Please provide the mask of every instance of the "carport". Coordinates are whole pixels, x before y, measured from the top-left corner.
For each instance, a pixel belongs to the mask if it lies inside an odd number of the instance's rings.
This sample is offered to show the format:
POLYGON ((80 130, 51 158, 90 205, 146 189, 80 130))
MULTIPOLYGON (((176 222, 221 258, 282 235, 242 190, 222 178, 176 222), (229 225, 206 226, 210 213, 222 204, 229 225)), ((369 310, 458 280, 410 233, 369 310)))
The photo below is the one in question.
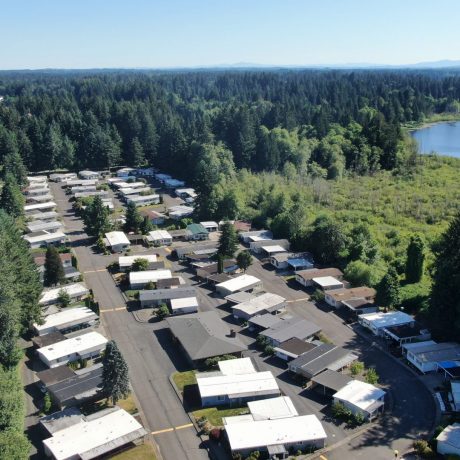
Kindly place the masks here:
POLYGON ((348 376, 338 372, 332 370, 326 369, 326 370, 315 376, 311 378, 312 388, 317 386, 321 389, 324 395, 331 396, 347 385, 350 381, 354 380, 348 376))

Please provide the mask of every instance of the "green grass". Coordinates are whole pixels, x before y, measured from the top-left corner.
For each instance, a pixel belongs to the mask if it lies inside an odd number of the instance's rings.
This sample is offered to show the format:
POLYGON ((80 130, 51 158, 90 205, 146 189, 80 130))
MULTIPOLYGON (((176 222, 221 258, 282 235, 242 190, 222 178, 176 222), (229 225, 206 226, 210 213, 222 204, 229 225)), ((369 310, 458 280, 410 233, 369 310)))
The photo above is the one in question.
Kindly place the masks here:
POLYGON ((143 444, 124 451, 109 458, 112 460, 156 460, 156 458, 153 447, 149 444, 143 444))
POLYGON ((139 295, 139 290, 126 290, 124 292, 127 297, 132 300, 137 300, 139 295))
POLYGON ((125 399, 121 400, 117 402, 117 405, 126 411, 131 414, 133 414, 137 413, 137 409, 132 393, 125 399))
POLYGON ((197 384, 196 383, 195 371, 191 370, 192 371, 178 372, 174 373, 172 377, 177 387, 181 392, 183 391, 185 386, 197 384))
POLYGON ((223 426, 222 418, 227 417, 241 415, 250 413, 247 407, 225 408, 212 407, 212 408, 201 409, 193 412, 192 414, 196 421, 202 417, 206 417, 210 424, 214 426, 223 426))
POLYGON ((424 120, 416 122, 411 122, 403 124, 402 127, 408 129, 413 129, 422 128, 434 123, 446 122, 451 121, 460 121, 460 113, 439 113, 437 114, 433 114, 425 118, 424 120))

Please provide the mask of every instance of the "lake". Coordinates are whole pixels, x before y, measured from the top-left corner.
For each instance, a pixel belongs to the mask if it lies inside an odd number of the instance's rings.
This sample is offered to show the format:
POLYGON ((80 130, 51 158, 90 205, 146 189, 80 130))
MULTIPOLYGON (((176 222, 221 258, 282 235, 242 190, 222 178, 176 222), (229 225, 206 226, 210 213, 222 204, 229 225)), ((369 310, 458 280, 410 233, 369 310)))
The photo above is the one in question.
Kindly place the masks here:
POLYGON ((418 141, 419 147, 419 152, 423 154, 428 154, 432 152, 435 152, 441 155, 445 155, 460 158, 460 121, 458 122, 445 122, 434 124, 430 126, 412 131, 411 132, 412 137, 418 141))

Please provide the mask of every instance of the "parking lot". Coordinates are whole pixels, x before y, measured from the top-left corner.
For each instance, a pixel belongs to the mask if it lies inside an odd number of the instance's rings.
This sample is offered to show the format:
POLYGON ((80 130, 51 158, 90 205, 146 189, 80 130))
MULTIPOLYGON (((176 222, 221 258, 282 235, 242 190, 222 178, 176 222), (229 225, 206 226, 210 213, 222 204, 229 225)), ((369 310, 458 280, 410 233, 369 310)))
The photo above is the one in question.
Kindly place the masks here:
MULTIPOLYGON (((301 414, 315 413, 323 422, 329 436, 328 445, 344 440, 338 447, 326 454, 328 459, 366 458, 387 459, 392 450, 406 451, 414 440, 432 428, 435 410, 433 399, 421 381, 393 358, 380 350, 368 340, 362 338, 332 310, 318 307, 308 300, 308 295, 293 283, 286 283, 285 279, 256 259, 247 272, 262 280, 267 291, 277 293, 288 300, 288 310, 319 325, 326 336, 336 344, 355 351, 366 365, 375 367, 380 377, 380 382, 389 393, 391 410, 382 420, 380 424, 354 440, 346 441, 349 431, 337 425, 330 419, 326 401, 313 392, 304 390, 287 373, 284 363, 277 359, 264 357, 253 347, 254 337, 236 324, 229 310, 224 307, 224 301, 205 285, 198 282, 191 271, 183 265, 170 259, 170 250, 154 248, 156 252, 167 258, 173 272, 178 273, 197 288, 200 311, 217 310, 224 320, 232 323, 244 342, 249 345, 248 355, 253 358, 260 370, 271 370, 278 379, 281 390, 292 399, 301 414)), ((51 187, 78 261, 78 266, 88 287, 92 289, 101 311, 101 321, 108 337, 116 340, 129 366, 131 382, 142 412, 145 424, 158 444, 163 457, 167 459, 203 459, 209 456, 202 444, 169 381, 169 376, 174 372, 188 369, 188 365, 170 340, 164 322, 139 322, 133 314, 127 310, 125 300, 106 268, 111 261, 118 259, 117 255, 104 256, 93 251, 90 240, 84 232, 82 221, 74 215, 67 197, 58 183, 51 187)), ((153 252, 136 246, 130 253, 153 252)))

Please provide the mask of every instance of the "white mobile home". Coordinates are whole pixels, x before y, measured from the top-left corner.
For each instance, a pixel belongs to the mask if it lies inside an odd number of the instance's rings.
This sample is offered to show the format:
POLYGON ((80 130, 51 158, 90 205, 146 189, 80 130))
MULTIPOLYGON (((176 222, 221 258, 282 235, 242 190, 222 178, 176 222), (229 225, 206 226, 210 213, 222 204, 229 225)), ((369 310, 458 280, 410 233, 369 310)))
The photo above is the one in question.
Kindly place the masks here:
POLYGON ((106 240, 106 246, 110 248, 112 252, 117 253, 127 250, 130 246, 130 242, 124 232, 118 231, 112 231, 114 232, 109 232, 105 234, 106 240))
POLYGON ((42 231, 46 231, 49 233, 54 233, 61 229, 63 225, 62 224, 61 222, 57 221, 44 222, 42 221, 35 221, 27 224, 27 229, 28 233, 33 233, 42 231))
POLYGON ((45 211, 43 212, 50 211, 54 211, 56 207, 56 203, 52 201, 47 201, 49 202, 41 203, 29 204, 24 206, 24 210, 25 214, 39 211, 45 211))
POLYGON ((49 177, 51 181, 58 183, 65 182, 69 180, 77 179, 77 174, 75 173, 54 173, 56 174, 51 174, 49 177))
POLYGON ((265 293, 261 295, 232 307, 233 316, 238 319, 248 320, 254 316, 266 313, 278 313, 284 310, 286 306, 286 299, 276 294, 269 293, 265 293))
POLYGON ((40 336, 54 332, 66 333, 72 330, 95 325, 99 318, 93 311, 86 307, 78 307, 74 308, 67 308, 58 313, 49 315, 44 318, 44 323, 40 325, 36 323, 33 326, 36 334, 40 336))
POLYGON ((303 270, 296 272, 296 281, 305 287, 309 287, 313 286, 313 279, 320 277, 332 276, 340 281, 343 279, 343 273, 339 269, 335 268, 328 268, 322 269, 310 268, 312 269, 303 270))
POLYGON ((46 222, 55 221, 59 216, 59 214, 55 211, 49 211, 47 212, 37 212, 29 214, 26 217, 29 222, 38 221, 46 222))
MULTIPOLYGON (((290 450, 304 449, 308 447, 323 448, 327 435, 321 423, 315 415, 304 415, 300 416, 261 420, 245 419, 224 425, 231 451, 235 454, 239 453, 245 456, 249 455, 252 451, 259 451, 267 453, 270 458, 288 458, 290 450)), ((235 417, 233 417, 225 419, 228 420, 235 417)))
POLYGON ((155 254, 138 254, 140 255, 128 256, 120 256, 118 260, 119 267, 121 271, 125 271, 131 268, 133 264, 136 260, 141 259, 147 260, 148 264, 153 263, 157 261, 157 255, 155 254))
POLYGON ((331 276, 325 276, 323 277, 312 278, 313 285, 324 291, 326 291, 334 289, 343 289, 344 287, 344 283, 335 278, 331 276))
POLYGON ((455 361, 459 360, 460 352, 460 344, 452 342, 442 343, 437 343, 431 340, 427 341, 404 344, 402 346, 403 355, 405 355, 406 359, 418 369, 421 373, 434 372, 438 370, 438 363, 442 363, 448 361, 455 361))
POLYGON ((262 281, 254 276, 245 274, 216 285, 216 291, 224 297, 233 294, 237 292, 245 291, 254 292, 258 291, 262 289, 262 281))
POLYGON ((359 316, 358 321, 362 326, 367 328, 371 330, 375 335, 384 335, 384 328, 392 326, 401 326, 407 324, 411 324, 415 322, 413 317, 403 312, 399 311, 394 311, 386 313, 381 312, 365 314, 359 316))
POLYGON ((377 414, 382 412, 384 407, 385 391, 370 384, 357 380, 352 380, 333 395, 334 402, 341 403, 350 410, 355 415, 360 414, 367 420, 373 419, 377 414))
POLYGON ((90 332, 83 335, 64 340, 48 346, 37 349, 38 356, 42 362, 51 368, 58 367, 77 360, 94 358, 100 355, 108 340, 97 332, 90 332))
POLYGON ((134 168, 126 167, 118 170, 117 171, 117 177, 129 177, 133 175, 136 171, 134 168))
POLYGON ((460 423, 455 423, 448 426, 440 433, 436 439, 437 443, 437 452, 442 455, 447 456, 447 455, 458 456, 460 457, 460 423))
POLYGON ((153 243, 155 245, 171 245, 172 243, 172 237, 170 233, 166 230, 156 230, 149 232, 147 239, 153 243))
POLYGON ((34 197, 38 196, 49 195, 50 191, 48 187, 48 186, 44 187, 37 188, 39 187, 35 187, 30 188, 30 187, 26 189, 25 194, 28 197, 34 197))
POLYGON ((146 270, 148 271, 130 272, 129 277, 130 289, 143 289, 147 284, 152 282, 154 283, 161 279, 167 279, 172 278, 171 270, 146 270))
POLYGON ((250 250, 257 254, 262 253, 267 253, 269 257, 272 254, 271 251, 275 251, 272 253, 275 254, 281 252, 288 251, 290 247, 289 241, 285 239, 281 239, 277 240, 269 240, 255 241, 250 243, 250 250), (272 249, 269 248, 272 247, 272 249))
POLYGON ((325 292, 325 302, 329 305, 335 308, 339 308, 343 306, 343 302, 348 301, 354 299, 364 299, 369 302, 373 302, 375 298, 376 294, 376 290, 372 288, 365 286, 353 288, 348 289, 346 288, 341 288, 329 290, 325 292))
POLYGON ((168 208, 168 214, 170 218, 176 220, 180 220, 183 218, 188 217, 192 215, 194 211, 194 207, 186 206, 179 205, 177 206, 173 206, 168 208))
POLYGON ((70 189, 70 190, 73 195, 77 193, 86 192, 96 192, 97 188, 96 185, 81 185, 77 186, 72 186, 70 189))
POLYGON ((127 202, 129 203, 133 203, 137 206, 145 206, 154 204, 158 204, 160 201, 160 195, 156 194, 149 194, 151 195, 146 195, 132 196, 127 198, 127 202))
POLYGON ((72 284, 66 285, 60 287, 47 290, 43 291, 39 303, 43 306, 49 305, 56 304, 60 295, 61 290, 66 292, 70 297, 72 301, 77 301, 81 300, 89 294, 89 291, 84 284, 80 283, 76 283, 72 284))
POLYGON ((88 170, 84 170, 79 172, 79 177, 84 180, 95 180, 99 179, 99 173, 97 172, 92 171, 88 170))
POLYGON ((191 297, 173 298, 169 300, 170 310, 171 310, 171 314, 176 315, 181 314, 196 313, 198 310, 198 306, 199 306, 197 298, 194 296, 191 297))
POLYGON ((205 221, 199 223, 209 232, 216 232, 219 230, 219 226, 217 222, 211 221, 205 221))
POLYGON ((272 240, 273 236, 272 232, 268 230, 257 230, 253 231, 241 232, 239 235, 240 240, 241 239, 243 243, 249 244, 250 242, 257 241, 266 240, 264 241, 272 240))
POLYGON ((39 231, 41 232, 31 233, 23 237, 24 239, 29 245, 31 249, 36 249, 44 246, 53 245, 60 245, 65 243, 66 239, 66 235, 61 231, 52 232, 52 233, 45 231, 39 231))

